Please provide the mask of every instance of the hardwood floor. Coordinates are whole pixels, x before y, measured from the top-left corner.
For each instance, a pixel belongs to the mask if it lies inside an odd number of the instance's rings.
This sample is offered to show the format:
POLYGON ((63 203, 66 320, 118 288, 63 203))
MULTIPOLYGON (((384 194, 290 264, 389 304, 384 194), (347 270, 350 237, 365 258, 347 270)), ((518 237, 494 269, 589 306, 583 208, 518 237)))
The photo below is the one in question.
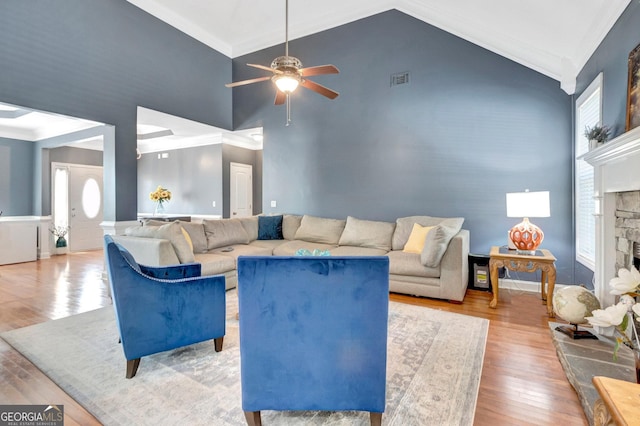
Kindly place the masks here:
MULTIPOLYGON (((391 300, 490 319, 489 331, 474 425, 588 425, 575 392, 568 382, 560 365, 551 341, 545 307, 537 294, 501 290, 498 310, 489 309, 490 293, 469 290, 463 304, 453 304, 443 301, 392 294, 391 300)), ((10 330, 99 308, 110 304, 106 284, 102 281, 103 263, 102 250, 64 255, 29 263, 0 266, 0 331, 10 330)), ((66 425, 92 425, 100 423, 20 354, 0 339, 0 404, 64 404, 66 425)))

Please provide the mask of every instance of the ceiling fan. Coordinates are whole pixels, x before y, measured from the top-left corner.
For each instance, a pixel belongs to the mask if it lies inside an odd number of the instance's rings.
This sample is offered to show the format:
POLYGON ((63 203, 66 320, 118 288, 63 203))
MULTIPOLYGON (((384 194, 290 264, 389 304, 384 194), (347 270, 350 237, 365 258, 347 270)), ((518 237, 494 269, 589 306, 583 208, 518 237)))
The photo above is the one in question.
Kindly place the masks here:
POLYGON ((269 80, 273 81, 276 87, 275 105, 281 105, 287 102, 287 125, 290 121, 289 96, 299 85, 331 99, 338 97, 339 93, 333 90, 312 81, 307 78, 311 76, 329 74, 339 74, 339 69, 332 64, 303 68, 301 61, 297 58, 289 55, 288 42, 288 0, 286 0, 285 27, 285 55, 275 58, 269 67, 257 64, 246 64, 249 66, 270 72, 274 75, 235 82, 224 85, 230 88, 255 83, 269 80))

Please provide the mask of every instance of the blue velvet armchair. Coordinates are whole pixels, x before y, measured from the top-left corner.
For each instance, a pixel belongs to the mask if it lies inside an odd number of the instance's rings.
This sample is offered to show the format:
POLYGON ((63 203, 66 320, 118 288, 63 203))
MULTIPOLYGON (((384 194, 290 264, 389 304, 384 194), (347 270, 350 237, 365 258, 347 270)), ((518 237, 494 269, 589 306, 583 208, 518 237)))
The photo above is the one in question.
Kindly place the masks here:
POLYGON ((106 235, 104 239, 106 260, 117 324, 125 357, 127 361, 126 378, 135 377, 141 357, 207 340, 214 339, 215 352, 221 352, 225 333, 226 301, 224 276, 213 276, 201 277, 201 267, 198 263, 163 267, 150 267, 139 265, 126 249, 113 241, 112 236, 106 235))
POLYGON ((380 424, 385 406, 388 305, 389 291, 389 263, 387 257, 322 257, 308 256, 286 257, 242 257, 238 259, 238 284, 241 367, 242 405, 248 425, 261 425, 260 410, 369 411, 371 424, 380 424))

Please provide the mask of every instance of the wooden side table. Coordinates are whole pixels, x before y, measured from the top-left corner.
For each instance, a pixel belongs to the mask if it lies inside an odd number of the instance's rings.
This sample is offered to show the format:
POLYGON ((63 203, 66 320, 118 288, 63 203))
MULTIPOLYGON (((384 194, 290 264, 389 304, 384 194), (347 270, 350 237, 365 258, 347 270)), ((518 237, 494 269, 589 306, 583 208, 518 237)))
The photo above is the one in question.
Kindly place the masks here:
POLYGON ((496 309, 498 303, 499 283, 498 269, 504 267, 510 270, 522 272, 534 272, 537 270, 541 270, 541 295, 543 303, 546 303, 549 317, 554 317, 552 301, 556 277, 555 258, 549 250, 544 249, 538 250, 536 255, 522 255, 513 250, 502 249, 498 246, 492 246, 490 253, 490 274, 493 296, 489 306, 496 309))
POLYGON ((640 385, 635 383, 601 376, 596 376, 592 380, 600 398, 595 401, 593 415, 595 426, 615 425, 623 426, 621 425, 640 425, 640 385))

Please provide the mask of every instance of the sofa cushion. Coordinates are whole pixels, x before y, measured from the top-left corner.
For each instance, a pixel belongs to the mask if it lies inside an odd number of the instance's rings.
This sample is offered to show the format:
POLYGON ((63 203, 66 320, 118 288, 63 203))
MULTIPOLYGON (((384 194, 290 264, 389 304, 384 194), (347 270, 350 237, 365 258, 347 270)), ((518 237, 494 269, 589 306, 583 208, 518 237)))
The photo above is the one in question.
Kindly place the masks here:
POLYGON ((428 226, 424 227, 416 223, 414 223, 411 233, 403 249, 403 252, 408 253, 414 253, 419 254, 422 252, 425 245, 425 242, 427 235, 433 228, 432 226, 428 226))
POLYGON ((343 220, 316 217, 314 216, 304 215, 301 221, 301 223, 295 235, 295 239, 324 244, 337 245, 347 222, 343 220))
POLYGON ((236 219, 241 222, 248 236, 250 241, 256 240, 258 237, 258 216, 252 216, 250 217, 245 217, 236 219))
POLYGON ((278 256, 294 256, 296 252, 300 249, 306 249, 310 251, 317 249, 321 251, 325 250, 329 250, 330 253, 333 253, 333 250, 338 246, 329 244, 319 243, 310 242, 302 240, 292 240, 279 245, 273 249, 273 255, 278 256))
POLYGON ((272 249, 249 244, 237 244, 230 247, 234 250, 229 250, 229 248, 220 248, 210 251, 210 253, 214 253, 226 256, 231 258, 235 260, 240 256, 268 256, 272 255, 272 249))
POLYGON ((427 216, 410 216, 408 217, 398 218, 396 221, 396 227, 392 239, 392 250, 403 250, 413 229, 413 225, 417 223, 422 226, 434 226, 441 222, 444 218, 427 216))
POLYGON ((278 215, 274 216, 258 216, 258 236, 257 240, 279 240, 283 239, 282 229, 283 215, 278 215))
POLYGON ((295 240, 295 235, 297 231, 301 224, 302 216, 298 215, 294 215, 284 214, 283 217, 283 222, 282 226, 283 238, 287 240, 295 240))
POLYGON ((175 251, 180 263, 189 263, 194 262, 194 255, 187 241, 182 233, 182 228, 179 222, 171 222, 161 226, 136 226, 130 227, 125 230, 125 235, 141 237, 165 239, 170 241, 175 251))
POLYGON ((247 244, 250 242, 249 237, 243 226, 241 221, 237 219, 231 219, 209 220, 205 219, 203 222, 206 236, 207 238, 207 248, 210 250, 221 247, 230 246, 236 244, 247 244))
POLYGON ((410 253, 406 253, 402 251, 392 251, 387 254, 390 261, 389 266, 390 270, 390 274, 413 276, 429 278, 440 277, 440 269, 439 265, 434 268, 425 266, 421 263, 420 254, 410 253))
POLYGON ((346 245, 344 246, 340 246, 329 250, 332 256, 382 256, 388 253, 388 250, 358 246, 352 246, 346 245))
POLYGON ((422 264, 428 267, 437 267, 448 247, 450 241, 460 230, 464 221, 464 218, 450 218, 444 220, 430 231, 427 235, 425 242, 424 248, 421 254, 421 260, 422 264))
POLYGON ((203 276, 208 275, 216 275, 225 273, 229 271, 233 271, 236 267, 235 258, 217 253, 209 252, 211 253, 200 253, 195 255, 195 261, 201 263, 202 270, 201 272, 203 276))
POLYGON ((348 216, 346 222, 346 224, 339 241, 339 246, 355 246, 373 248, 388 251, 391 249, 391 241, 395 227, 394 223, 378 221, 363 220, 348 216))
POLYGON ((202 223, 190 222, 179 222, 182 228, 188 233, 190 238, 193 245, 193 253, 203 253, 207 251, 207 242, 206 235, 204 230, 204 226, 202 223))
POLYGON ((288 241, 286 240, 283 239, 279 240, 257 240, 253 241, 248 245, 252 246, 270 249, 272 253, 274 249, 280 245, 288 241))
POLYGON ((409 217, 398 218, 396 221, 396 226, 392 240, 392 250, 402 250, 404 247, 410 235, 413 228, 413 224, 416 223, 422 226, 435 226, 448 218, 425 216, 411 216, 409 217))

